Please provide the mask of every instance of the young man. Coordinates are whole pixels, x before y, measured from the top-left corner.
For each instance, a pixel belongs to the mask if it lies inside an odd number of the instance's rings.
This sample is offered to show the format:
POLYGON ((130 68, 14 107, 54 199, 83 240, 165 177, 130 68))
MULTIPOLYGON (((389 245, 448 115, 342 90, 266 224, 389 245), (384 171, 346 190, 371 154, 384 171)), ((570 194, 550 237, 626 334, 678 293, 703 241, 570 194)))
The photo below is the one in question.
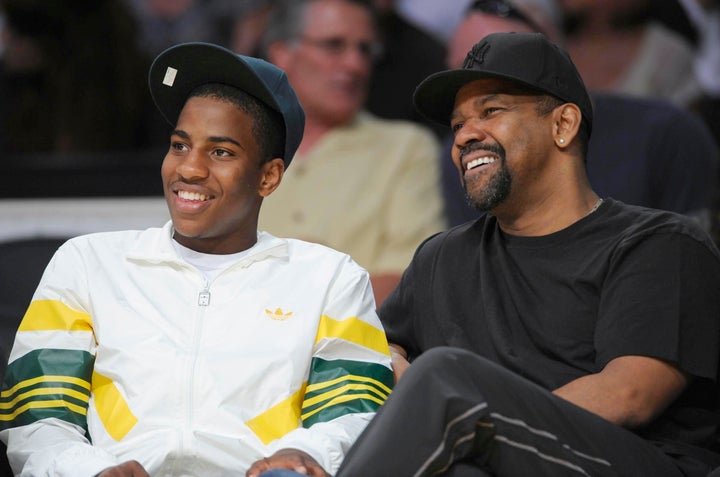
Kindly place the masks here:
POLYGON ((395 361, 403 365, 402 353, 413 360, 389 399, 346 458, 337 476, 398 475, 589 476, 705 476, 719 464, 718 359, 720 352, 720 253, 693 220, 673 213, 627 205, 610 198, 601 199, 589 186, 584 163, 593 117, 591 103, 580 76, 566 53, 538 33, 495 33, 474 45, 461 68, 432 75, 416 89, 415 104, 424 116, 451 125, 455 140, 452 157, 467 195, 485 216, 432 237, 421 245, 400 284, 378 311, 391 342, 398 345, 395 361))
POLYGON ((151 67, 149 79, 154 102, 174 128, 161 173, 171 219, 163 228, 81 236, 64 244, 49 264, 17 333, 2 391, 1 432, 14 472, 21 475, 124 476, 169 475, 197 476, 254 475, 271 468, 291 468, 319 477, 335 471, 348 448, 389 393, 392 380, 387 343, 376 313, 368 274, 345 255, 315 244, 277 238, 256 230, 261 202, 277 188, 303 134, 304 113, 283 72, 273 65, 208 44, 195 43, 176 46, 161 54, 151 67))

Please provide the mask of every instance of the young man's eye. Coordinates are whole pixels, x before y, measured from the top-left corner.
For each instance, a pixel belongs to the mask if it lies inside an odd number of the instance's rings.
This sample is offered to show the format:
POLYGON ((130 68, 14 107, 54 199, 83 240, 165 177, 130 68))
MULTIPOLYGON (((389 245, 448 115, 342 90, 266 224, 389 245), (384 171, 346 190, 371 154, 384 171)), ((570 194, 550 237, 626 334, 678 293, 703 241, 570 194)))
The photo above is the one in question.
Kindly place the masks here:
POLYGON ((187 146, 184 143, 172 141, 170 146, 172 150, 178 151, 182 151, 186 150, 187 146))

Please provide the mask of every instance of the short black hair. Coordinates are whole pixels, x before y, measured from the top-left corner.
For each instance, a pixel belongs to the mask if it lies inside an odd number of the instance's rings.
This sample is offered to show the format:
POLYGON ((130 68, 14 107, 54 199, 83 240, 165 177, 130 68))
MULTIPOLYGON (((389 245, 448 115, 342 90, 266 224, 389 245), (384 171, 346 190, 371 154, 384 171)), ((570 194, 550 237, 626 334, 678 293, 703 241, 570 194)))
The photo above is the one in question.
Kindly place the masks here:
POLYGON ((260 148, 260 165, 265 163, 275 158, 282 158, 284 153, 285 137, 285 128, 281 115, 253 96, 238 88, 220 83, 207 83, 197 87, 189 94, 188 99, 195 97, 209 97, 229 102, 236 106, 242 111, 254 119, 252 128, 253 136, 260 148))

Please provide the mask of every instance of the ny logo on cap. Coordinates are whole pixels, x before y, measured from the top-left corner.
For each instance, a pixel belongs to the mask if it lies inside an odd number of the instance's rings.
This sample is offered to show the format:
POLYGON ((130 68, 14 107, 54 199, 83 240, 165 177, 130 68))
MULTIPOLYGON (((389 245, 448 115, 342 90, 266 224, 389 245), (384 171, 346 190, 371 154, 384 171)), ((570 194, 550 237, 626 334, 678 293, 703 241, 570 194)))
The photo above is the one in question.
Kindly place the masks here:
POLYGON ((489 49, 490 47, 489 43, 485 41, 476 44, 467 55, 465 60, 462 66, 463 69, 472 69, 476 61, 480 66, 484 61, 484 57, 489 49))

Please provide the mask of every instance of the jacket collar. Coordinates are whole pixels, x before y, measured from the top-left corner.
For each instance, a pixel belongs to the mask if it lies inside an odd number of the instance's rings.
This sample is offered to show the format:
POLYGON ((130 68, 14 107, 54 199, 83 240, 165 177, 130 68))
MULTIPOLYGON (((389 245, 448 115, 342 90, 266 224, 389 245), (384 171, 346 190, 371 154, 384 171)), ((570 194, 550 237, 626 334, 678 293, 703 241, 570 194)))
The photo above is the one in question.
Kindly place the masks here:
MULTIPOLYGON (((127 253, 125 258, 131 261, 142 262, 148 264, 185 264, 186 262, 180 258, 172 244, 173 229, 172 222, 168 221, 161 229, 153 228, 143 231, 127 253)), ((241 259, 238 264, 243 267, 248 267, 253 263, 272 258, 284 259, 289 256, 287 239, 278 238, 266 232, 260 231, 257 237, 257 242, 250 253, 241 259)))

